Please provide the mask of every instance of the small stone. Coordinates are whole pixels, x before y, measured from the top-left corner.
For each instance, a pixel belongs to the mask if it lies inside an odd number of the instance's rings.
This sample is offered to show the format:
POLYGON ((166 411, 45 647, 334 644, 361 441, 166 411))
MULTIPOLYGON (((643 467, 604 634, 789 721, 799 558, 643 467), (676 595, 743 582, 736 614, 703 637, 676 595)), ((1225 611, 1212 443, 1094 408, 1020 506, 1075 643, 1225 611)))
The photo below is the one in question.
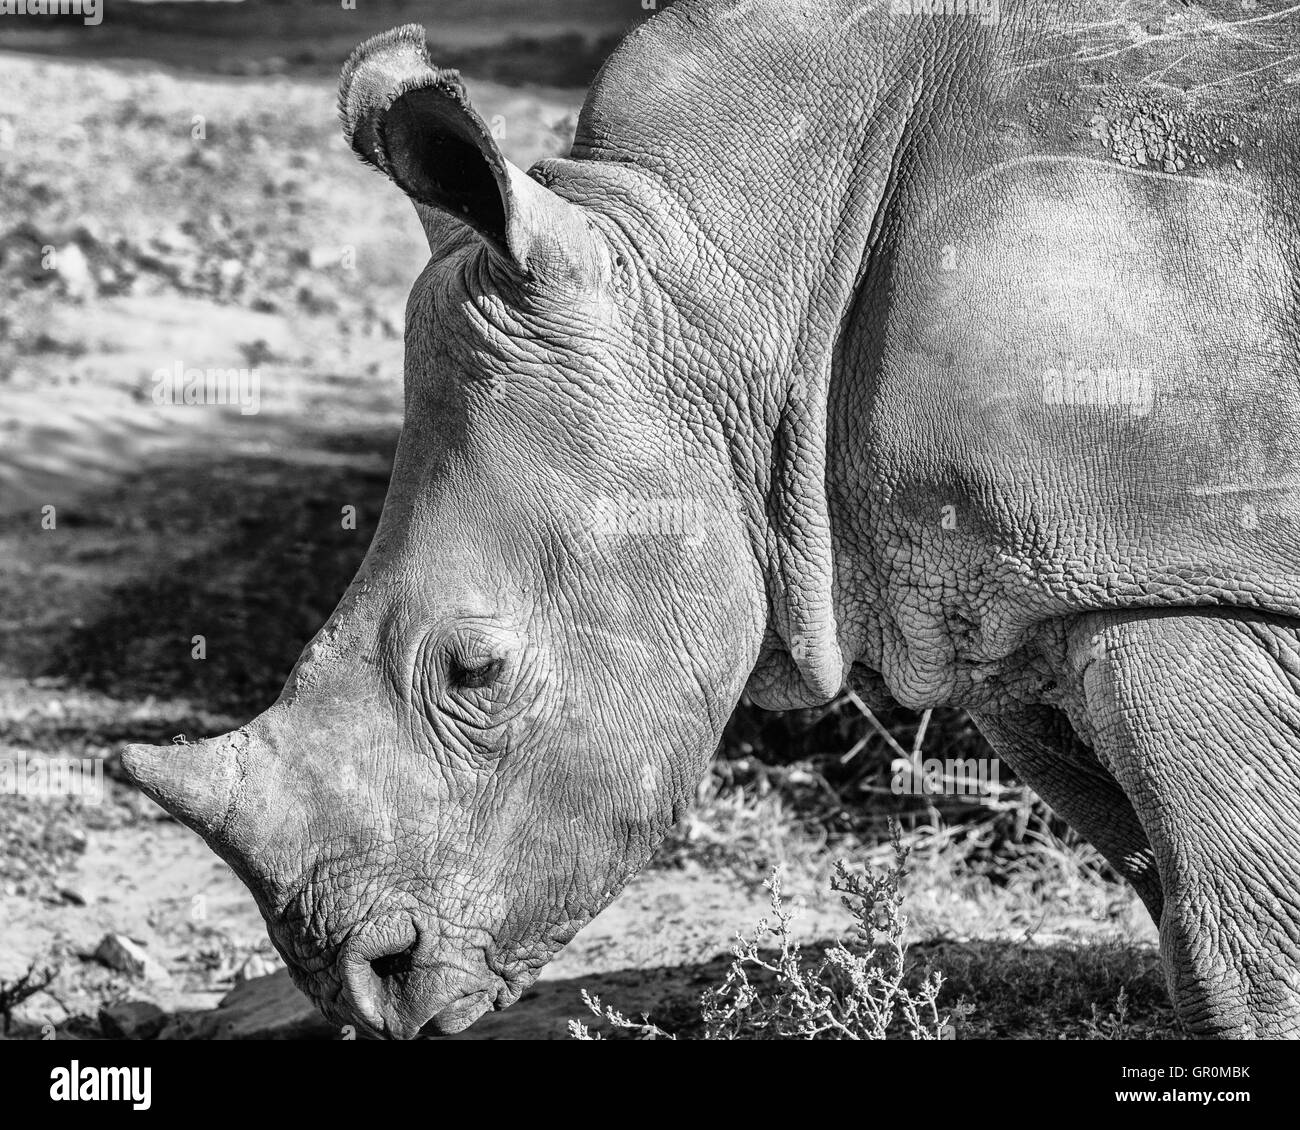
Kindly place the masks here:
POLYGON ((81 248, 75 242, 57 250, 56 267, 59 281, 65 294, 74 299, 85 299, 94 293, 94 281, 89 262, 81 248))
POLYGON ((94 952, 95 959, 109 968, 140 978, 155 975, 159 972, 159 968, 141 945, 125 935, 109 933, 105 935, 94 952))
POLYGON ((86 906, 86 899, 80 892, 72 888, 61 888, 58 893, 60 898, 64 903, 75 906, 86 906))
POLYGON ((338 265, 341 257, 341 250, 334 246, 317 246, 310 249, 308 256, 308 266, 313 270, 319 270, 338 265))
POLYGON ((121 1001, 100 1009, 99 1020, 102 1033, 109 1039, 152 1040, 162 1029, 167 1019, 167 1013, 155 1003, 144 1001, 121 1001))
POLYGON ((228 258, 222 260, 218 267, 219 278, 224 286, 231 287, 238 282, 243 273, 243 265, 238 259, 228 258))
POLYGON ((240 983, 269 975, 276 971, 276 966, 260 954, 251 954, 234 973, 234 982, 240 983))

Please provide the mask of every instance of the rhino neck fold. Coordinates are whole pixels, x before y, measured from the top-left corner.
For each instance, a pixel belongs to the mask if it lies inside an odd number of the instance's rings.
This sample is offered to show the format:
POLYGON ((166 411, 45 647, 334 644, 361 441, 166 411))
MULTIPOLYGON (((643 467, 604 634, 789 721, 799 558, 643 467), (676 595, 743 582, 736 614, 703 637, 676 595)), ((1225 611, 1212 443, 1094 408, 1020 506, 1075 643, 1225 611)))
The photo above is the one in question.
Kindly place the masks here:
POLYGON ((749 691, 761 705, 783 708, 824 703, 837 695, 852 659, 841 648, 834 596, 835 552, 827 501, 827 404, 839 331, 867 262, 894 158, 918 98, 919 76, 903 72, 902 25, 889 19, 888 5, 807 4, 808 36, 791 36, 791 7, 762 1, 733 10, 724 4, 679 3, 634 33, 601 73, 582 112, 572 160, 543 163, 547 184, 586 203, 604 199, 661 299, 647 316, 662 319, 657 335, 677 357, 666 362, 666 374, 692 402, 711 405, 766 585, 770 621, 749 691))

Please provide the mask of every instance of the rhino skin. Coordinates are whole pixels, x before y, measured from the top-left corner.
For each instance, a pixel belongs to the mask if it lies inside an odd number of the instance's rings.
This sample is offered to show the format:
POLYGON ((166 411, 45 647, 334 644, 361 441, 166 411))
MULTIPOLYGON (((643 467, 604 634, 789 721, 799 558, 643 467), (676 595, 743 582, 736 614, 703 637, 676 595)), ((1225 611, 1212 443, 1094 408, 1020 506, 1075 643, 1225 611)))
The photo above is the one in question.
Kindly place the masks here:
POLYGON ((547 960, 614 897, 686 807, 742 691, 772 709, 829 702, 847 683, 874 702, 967 708, 998 754, 1134 884, 1159 926, 1170 989, 1185 1025, 1203 1036, 1294 1036, 1300 1028, 1300 494, 1295 9, 1278 3, 1144 3, 1017 3, 840 2, 684 0, 629 34, 590 89, 571 154, 522 172, 506 161, 455 72, 431 64, 422 28, 402 27, 363 43, 344 67, 339 106, 353 149, 412 198, 431 249, 407 306, 404 425, 382 521, 360 572, 268 711, 235 733, 183 747, 129 747, 123 762, 141 788, 205 838, 251 888, 298 985, 334 1020, 392 1037, 454 1032, 517 999, 547 960))

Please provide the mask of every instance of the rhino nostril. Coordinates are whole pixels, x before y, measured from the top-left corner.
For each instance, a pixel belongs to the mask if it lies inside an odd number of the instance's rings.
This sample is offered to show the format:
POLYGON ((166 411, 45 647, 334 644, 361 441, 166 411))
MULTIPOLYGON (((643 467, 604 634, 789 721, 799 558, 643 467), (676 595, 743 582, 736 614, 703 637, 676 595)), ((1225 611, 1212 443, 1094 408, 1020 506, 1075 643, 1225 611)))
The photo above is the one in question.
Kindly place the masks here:
POLYGON ((463 1029, 492 1006, 494 995, 481 987, 483 980, 454 965, 431 960, 427 942, 422 946, 420 928, 413 922, 390 921, 370 925, 366 931, 353 937, 344 945, 338 959, 343 1002, 353 1015, 380 1035, 411 1040, 423 1031, 445 1035, 463 1029))
POLYGON ((412 921, 388 921, 371 925, 370 929, 353 937, 343 948, 338 961, 344 997, 359 1018, 377 1031, 396 1035, 399 1030, 412 1036, 419 1026, 404 1015, 412 1002, 407 1000, 417 980, 416 955, 420 937, 418 929, 412 921))
POLYGON ((396 952, 375 957, 370 960, 371 969, 383 982, 392 979, 399 980, 409 973, 414 963, 414 943, 396 952))

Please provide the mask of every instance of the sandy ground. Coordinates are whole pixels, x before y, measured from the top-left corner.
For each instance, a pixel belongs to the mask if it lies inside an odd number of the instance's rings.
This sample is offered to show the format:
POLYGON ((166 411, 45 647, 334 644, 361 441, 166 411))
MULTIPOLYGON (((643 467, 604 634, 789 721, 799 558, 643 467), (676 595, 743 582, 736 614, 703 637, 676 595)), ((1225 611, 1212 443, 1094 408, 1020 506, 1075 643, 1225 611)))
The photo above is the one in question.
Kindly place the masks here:
MULTIPOLYGON (((34 953, 62 960, 65 971, 49 989, 26 1002, 14 1015, 20 1029, 65 1025, 76 1016, 93 1016, 105 1002, 121 998, 146 999, 170 1011, 216 1007, 251 957, 258 973, 279 967, 260 916, 245 888, 196 836, 173 823, 148 817, 133 826, 89 833, 81 863, 65 876, 58 893, 41 898, 0 894, 0 979, 18 974, 34 953), (164 972, 141 980, 103 968, 89 958, 105 933, 122 933, 141 943, 164 972)), ((689 970, 719 956, 737 931, 750 929, 766 907, 760 893, 748 892, 720 874, 650 871, 637 878, 616 902, 586 928, 543 972, 542 982, 581 981, 597 990, 616 985, 618 1005, 631 1014, 654 1007, 661 999, 656 987, 641 995, 636 986, 646 978, 599 977, 624 971, 675 970, 677 983, 689 979, 689 970)), ((526 1004, 503 1015, 494 1034, 521 1038, 559 1034, 537 1029, 554 1023, 551 1014, 536 1018, 526 1004)), ((826 905, 804 907, 799 931, 810 939, 836 934, 845 918, 826 905)), ((583 1017, 584 1009, 576 987, 568 997, 568 1016, 583 1017)))

